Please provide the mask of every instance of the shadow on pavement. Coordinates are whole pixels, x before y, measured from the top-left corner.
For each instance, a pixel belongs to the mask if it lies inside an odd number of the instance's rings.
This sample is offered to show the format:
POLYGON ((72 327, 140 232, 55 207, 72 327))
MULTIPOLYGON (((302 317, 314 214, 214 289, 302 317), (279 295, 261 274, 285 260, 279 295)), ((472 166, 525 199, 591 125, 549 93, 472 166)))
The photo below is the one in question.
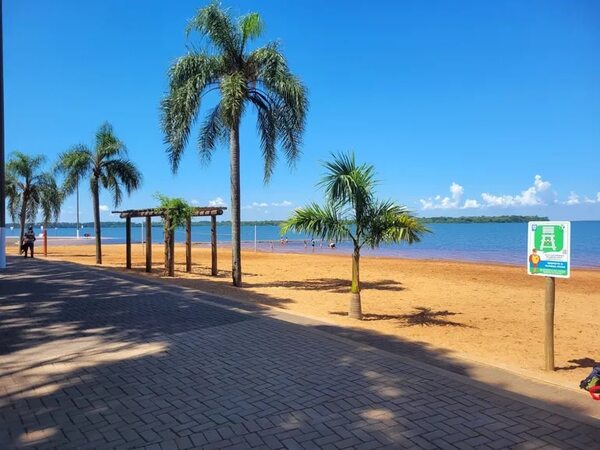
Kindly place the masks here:
MULTIPOLYGON (((0 447, 132 447, 159 444, 188 448, 259 447, 324 447, 331 443, 349 447, 438 447, 459 444, 465 447, 554 445, 559 447, 588 448, 600 439, 598 428, 578 422, 584 419, 573 412, 566 418, 497 394, 377 352, 362 343, 427 362, 468 377, 469 368, 424 344, 382 336, 372 332, 326 325, 303 326, 267 318, 266 309, 201 294, 196 296, 254 312, 247 314, 193 300, 174 287, 102 270, 65 263, 10 259, 10 268, 0 278, 0 447), (353 340, 327 339, 315 329, 353 340)), ((497 393, 503 387, 491 386, 497 393)))

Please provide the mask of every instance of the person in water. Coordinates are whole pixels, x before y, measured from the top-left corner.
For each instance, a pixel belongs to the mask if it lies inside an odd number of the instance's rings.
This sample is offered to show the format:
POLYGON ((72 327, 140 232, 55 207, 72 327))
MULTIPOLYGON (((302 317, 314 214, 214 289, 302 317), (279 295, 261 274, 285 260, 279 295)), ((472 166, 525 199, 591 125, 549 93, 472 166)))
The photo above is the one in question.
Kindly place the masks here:
POLYGON ((23 244, 22 242, 22 247, 24 254, 25 259, 27 256, 28 249, 30 250, 30 254, 32 259, 34 256, 34 243, 36 239, 35 234, 33 231, 33 227, 29 226, 27 231, 24 235, 23 244))

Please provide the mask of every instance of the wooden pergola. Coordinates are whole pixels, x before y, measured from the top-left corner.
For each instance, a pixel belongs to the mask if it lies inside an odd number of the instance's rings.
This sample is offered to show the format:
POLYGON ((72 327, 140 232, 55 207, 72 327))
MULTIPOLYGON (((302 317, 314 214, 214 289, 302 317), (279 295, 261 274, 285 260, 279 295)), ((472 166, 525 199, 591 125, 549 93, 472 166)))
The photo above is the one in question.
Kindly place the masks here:
MULTIPOLYGON (((144 209, 118 211, 113 212, 126 220, 126 268, 131 270, 131 218, 145 218, 146 265, 145 272, 151 272, 152 268, 152 217, 161 217, 164 223, 165 243, 165 270, 168 276, 174 276, 174 229, 171 229, 168 217, 161 208, 150 208, 144 209)), ((211 220, 211 272, 212 276, 218 275, 217 262, 217 232, 216 217, 223 214, 225 207, 197 207, 193 209, 192 217, 205 217, 210 216, 211 220)), ((191 217, 188 219, 185 227, 186 231, 186 272, 192 272, 192 251, 191 228, 191 217)))

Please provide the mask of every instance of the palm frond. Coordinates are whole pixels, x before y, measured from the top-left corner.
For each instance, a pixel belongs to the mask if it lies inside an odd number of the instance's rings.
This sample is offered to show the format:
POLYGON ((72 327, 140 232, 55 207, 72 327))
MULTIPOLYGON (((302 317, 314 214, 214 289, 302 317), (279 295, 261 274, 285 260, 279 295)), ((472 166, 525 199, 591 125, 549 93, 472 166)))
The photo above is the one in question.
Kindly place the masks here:
POLYGON ((45 155, 39 155, 31 156, 19 151, 12 152, 6 165, 6 173, 11 174, 17 177, 25 180, 25 184, 27 184, 33 176, 40 168, 45 161, 45 155))
POLYGON ((202 35, 207 37, 210 43, 220 50, 232 57, 241 59, 241 55, 243 44, 243 39, 241 35, 240 30, 233 21, 228 10, 222 9, 216 1, 211 4, 198 10, 195 16, 189 22, 186 31, 187 35, 192 31, 196 31, 202 35))
POLYGON ((169 93, 164 97, 161 103, 161 122, 172 170, 176 171, 188 140, 191 128, 195 121, 200 108, 202 93, 217 81, 222 71, 222 59, 216 57, 195 53, 179 58, 169 71, 170 85, 169 93))
POLYGON ((18 220, 18 216, 21 209, 22 201, 22 186, 17 178, 14 173, 9 172, 6 174, 5 185, 5 192, 7 200, 7 207, 11 218, 14 223, 18 220))
POLYGON ((100 127, 96 133, 95 140, 95 152, 98 163, 109 158, 124 156, 128 153, 123 142, 118 139, 115 134, 112 125, 106 122, 100 126, 100 127))
POLYGON ((242 50, 248 40, 255 39, 259 37, 262 33, 264 26, 259 14, 255 12, 240 17, 238 21, 242 39, 242 50))
POLYGON ((38 203, 41 210, 43 223, 47 225, 48 223, 57 221, 60 214, 62 204, 64 200, 64 196, 55 179, 50 173, 46 172, 39 176, 38 181, 39 190, 38 203))
POLYGON ((244 110, 244 104, 248 96, 248 88, 243 73, 239 72, 235 72, 225 75, 221 79, 220 85, 221 97, 221 114, 224 121, 228 127, 232 128, 238 126, 239 122, 244 110))
POLYGON ((389 201, 376 201, 370 204, 365 214, 365 243, 373 248, 378 247, 382 242, 395 243, 405 242, 411 244, 415 242, 419 242, 424 233, 430 232, 428 228, 417 218, 412 215, 405 207, 388 200, 389 201))
POLYGON ((374 189, 376 182, 374 176, 374 170, 373 166, 365 164, 357 165, 355 158, 354 153, 341 153, 336 155, 332 155, 332 160, 324 163, 326 173, 321 182, 317 185, 324 188, 327 199, 332 202, 351 203, 357 210, 362 210, 364 205, 368 204, 371 200, 374 194, 374 189))
POLYGON ((278 136, 277 129, 277 120, 273 111, 272 104, 269 99, 257 92, 252 92, 249 98, 256 108, 257 112, 257 130, 261 139, 261 148, 263 156, 264 166, 264 183, 268 183, 273 172, 277 157, 276 148, 276 144, 278 136))
POLYGON ((91 173, 94 157, 92 153, 88 147, 80 144, 73 147, 67 151, 59 155, 58 162, 54 170, 63 175, 64 179, 62 185, 62 189, 65 195, 69 195, 75 191, 80 180, 87 176, 91 173))
POLYGON ((296 209, 288 220, 283 224, 281 229, 282 233, 286 233, 290 231, 294 231, 302 233, 306 233, 314 237, 318 237, 322 239, 332 240, 337 242, 343 239, 353 237, 345 221, 344 221, 335 205, 330 205, 322 206, 312 203, 304 207, 296 209))
POLYGON ((122 189, 123 187, 129 196, 133 191, 139 188, 142 182, 142 175, 133 163, 126 159, 112 159, 105 162, 104 169, 101 179, 103 187, 110 190, 113 196, 115 206, 120 205, 122 198, 122 189))
POLYGON ((228 129, 222 118, 220 104, 217 104, 207 116, 200 130, 198 138, 198 148, 201 161, 206 164, 210 161, 218 143, 225 140, 228 135, 228 129))

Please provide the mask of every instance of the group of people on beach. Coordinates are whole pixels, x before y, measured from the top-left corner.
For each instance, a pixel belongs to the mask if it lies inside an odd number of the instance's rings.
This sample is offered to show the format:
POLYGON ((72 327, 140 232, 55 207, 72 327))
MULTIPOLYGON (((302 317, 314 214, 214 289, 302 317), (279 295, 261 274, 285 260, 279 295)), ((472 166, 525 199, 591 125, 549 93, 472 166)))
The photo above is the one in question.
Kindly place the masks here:
MULTIPOLYGON (((313 250, 313 252, 317 245, 317 243, 314 238, 309 241, 307 240, 303 240, 304 249, 308 248, 309 242, 313 250)), ((289 244, 289 240, 286 236, 280 237, 280 245, 285 246, 289 244)), ((331 249, 337 248, 335 242, 330 241, 327 246, 331 249)), ((271 239, 270 243, 270 247, 271 251, 274 251, 274 243, 271 239)), ((319 244, 319 248, 323 248, 324 242, 321 238, 319 244)))

